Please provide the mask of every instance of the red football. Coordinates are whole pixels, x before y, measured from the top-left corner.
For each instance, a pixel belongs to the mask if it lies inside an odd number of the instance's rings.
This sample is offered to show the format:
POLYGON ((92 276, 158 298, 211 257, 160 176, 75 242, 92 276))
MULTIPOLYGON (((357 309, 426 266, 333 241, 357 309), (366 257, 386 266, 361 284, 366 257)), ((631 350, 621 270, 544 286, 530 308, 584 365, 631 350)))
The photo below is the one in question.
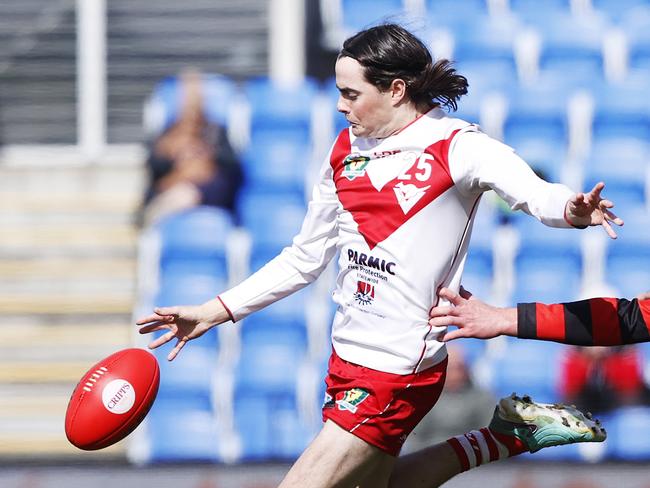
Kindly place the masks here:
POLYGON ((73 392, 67 408, 65 423, 65 429, 68 440, 77 447, 84 450, 95 450, 104 448, 117 442, 132 432, 144 418, 152 406, 158 391, 160 375, 157 360, 153 355, 142 349, 131 348, 119 351, 100 361, 85 373, 73 392))

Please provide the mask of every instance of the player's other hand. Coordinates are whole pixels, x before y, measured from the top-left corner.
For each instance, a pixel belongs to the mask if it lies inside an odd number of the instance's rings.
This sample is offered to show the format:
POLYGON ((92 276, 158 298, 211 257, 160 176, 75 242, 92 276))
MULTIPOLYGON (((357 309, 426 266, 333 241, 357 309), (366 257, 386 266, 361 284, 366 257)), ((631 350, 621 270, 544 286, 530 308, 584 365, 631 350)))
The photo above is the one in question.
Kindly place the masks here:
POLYGON ((650 291, 646 291, 648 292, 641 293, 635 297, 639 300, 650 300, 650 291))
POLYGON ((202 305, 194 306, 179 306, 155 308, 153 313, 137 320, 136 324, 140 326, 139 333, 144 334, 167 330, 164 334, 154 340, 148 345, 149 349, 154 349, 176 338, 176 343, 166 359, 170 361, 174 359, 189 340, 195 339, 201 336, 211 328, 228 320, 229 317, 225 308, 219 301, 212 300, 202 305))
POLYGON ((618 237, 610 224, 613 223, 619 226, 623 225, 624 221, 609 210, 614 207, 614 203, 601 197, 601 193, 605 186, 604 182, 598 182, 589 193, 576 193, 567 203, 565 209, 565 217, 568 223, 577 227, 586 226, 602 226, 607 233, 613 240, 618 237))
POLYGON ((471 293, 461 288, 460 293, 456 293, 446 288, 442 288, 438 293, 439 297, 444 299, 452 304, 448 306, 437 306, 432 308, 429 315, 429 324, 436 327, 454 326, 458 329, 448 331, 439 339, 444 342, 463 337, 487 339, 502 335, 516 335, 517 329, 517 309, 508 309, 493 307, 473 297, 471 293))

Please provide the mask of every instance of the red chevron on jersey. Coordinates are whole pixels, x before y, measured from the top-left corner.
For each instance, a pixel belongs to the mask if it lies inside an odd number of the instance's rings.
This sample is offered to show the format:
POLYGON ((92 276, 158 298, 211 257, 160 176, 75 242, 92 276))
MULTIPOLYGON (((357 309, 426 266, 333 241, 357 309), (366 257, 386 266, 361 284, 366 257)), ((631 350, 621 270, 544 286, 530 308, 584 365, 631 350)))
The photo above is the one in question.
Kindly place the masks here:
POLYGON ((454 185, 449 172, 447 157, 450 143, 458 130, 454 131, 449 138, 438 141, 426 148, 422 154, 404 154, 401 161, 410 165, 397 176, 382 184, 372 181, 368 174, 371 164, 390 164, 389 158, 395 154, 375 156, 371 155, 352 154, 349 131, 344 130, 340 135, 332 151, 330 161, 334 174, 334 180, 340 202, 357 223, 359 232, 371 249, 390 236, 406 222, 447 190, 454 185), (412 163, 407 161, 411 155, 412 163))

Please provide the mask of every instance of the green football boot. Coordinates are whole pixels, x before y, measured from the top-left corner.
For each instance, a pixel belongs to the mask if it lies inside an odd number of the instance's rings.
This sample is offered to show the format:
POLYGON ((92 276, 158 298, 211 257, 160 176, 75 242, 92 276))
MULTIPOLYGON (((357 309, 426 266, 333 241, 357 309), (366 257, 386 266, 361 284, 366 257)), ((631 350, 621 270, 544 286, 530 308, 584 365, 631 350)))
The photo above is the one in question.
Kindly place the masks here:
POLYGON ((522 441, 531 453, 536 452, 547 447, 583 442, 603 442, 606 438, 606 432, 597 419, 593 419, 590 413, 583 414, 574 406, 567 406, 560 404, 548 404, 536 403, 527 395, 520 397, 513 393, 512 395, 501 399, 496 408, 489 427, 492 431, 513 436, 522 441))

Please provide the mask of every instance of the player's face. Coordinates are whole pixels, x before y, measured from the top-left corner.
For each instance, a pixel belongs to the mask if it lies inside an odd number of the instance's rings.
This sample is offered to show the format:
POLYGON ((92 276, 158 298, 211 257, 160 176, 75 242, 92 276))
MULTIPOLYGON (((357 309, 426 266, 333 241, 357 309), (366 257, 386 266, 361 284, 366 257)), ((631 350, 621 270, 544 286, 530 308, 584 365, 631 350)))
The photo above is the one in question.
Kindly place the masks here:
POLYGON ((373 137, 377 138, 389 136, 392 130, 391 123, 394 116, 394 109, 390 91, 382 92, 366 80, 363 73, 363 67, 354 59, 347 57, 342 57, 337 60, 335 68, 337 87, 340 93, 337 105, 337 110, 345 115, 350 124, 352 132, 356 137, 373 137))

